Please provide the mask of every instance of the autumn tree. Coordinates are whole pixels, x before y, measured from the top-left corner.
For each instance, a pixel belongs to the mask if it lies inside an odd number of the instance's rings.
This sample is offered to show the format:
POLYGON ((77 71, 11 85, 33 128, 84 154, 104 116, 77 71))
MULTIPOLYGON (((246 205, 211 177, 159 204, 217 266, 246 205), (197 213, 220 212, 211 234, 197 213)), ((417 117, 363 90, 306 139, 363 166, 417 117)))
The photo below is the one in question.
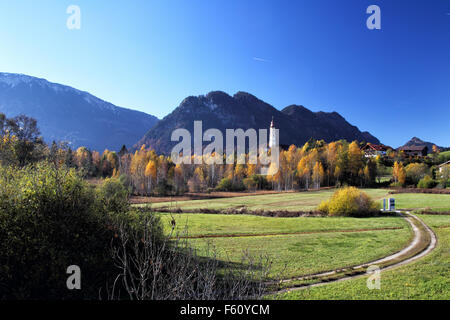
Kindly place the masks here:
POLYGON ((317 161, 316 161, 315 165, 314 165, 312 177, 314 184, 315 188, 318 189, 319 189, 322 181, 323 181, 324 177, 324 170, 322 165, 321 162, 317 161))
POLYGON ((181 163, 182 164, 178 164, 174 167, 173 178, 175 192, 178 194, 184 192, 185 190, 187 178, 186 175, 185 164, 181 163))
POLYGON ((327 173, 327 185, 329 186, 331 182, 331 178, 334 177, 337 160, 337 144, 336 142, 332 142, 327 145, 326 150, 327 173))
POLYGON ((334 172, 334 177, 339 184, 340 184, 346 181, 347 176, 348 160, 348 144, 346 143, 340 143, 337 149, 337 153, 336 166, 334 172))
POLYGON ((146 168, 144 174, 147 180, 147 194, 151 194, 152 190, 152 185, 156 179, 157 175, 157 168, 156 161, 152 160, 151 160, 147 163, 146 168))
POLYGON ((408 180, 408 183, 412 183, 416 185, 419 181, 425 177, 425 176, 430 174, 430 170, 428 166, 424 163, 409 163, 405 168, 406 172, 406 176, 408 180))
POLYGON ((303 181, 306 190, 307 189, 309 188, 309 184, 311 173, 308 162, 306 157, 303 157, 299 162, 297 168, 297 174, 299 178, 303 181))
POLYGON ((366 186, 370 186, 374 184, 377 176, 377 165, 375 161, 371 159, 369 159, 366 164, 364 168, 363 174, 364 176, 364 183, 366 186))
POLYGON ((4 114, 0 114, 0 132, 2 135, 2 146, 3 151, 0 155, 3 159, 3 162, 7 162, 9 164, 17 165, 22 167, 28 164, 36 162, 44 158, 46 146, 40 136, 40 131, 37 125, 37 121, 33 118, 22 115, 17 116, 13 118, 6 118, 4 114))
POLYGON ((80 147, 76 150, 75 155, 75 160, 77 167, 81 170, 87 175, 91 175, 92 171, 92 155, 90 151, 85 147, 80 147))
POLYGON ((401 185, 404 185, 406 181, 406 171, 401 162, 397 162, 397 160, 394 164, 393 171, 393 175, 394 183, 401 185))
POLYGON ((349 145, 348 150, 348 164, 350 176, 350 182, 353 184, 358 184, 358 183, 361 179, 361 173, 363 173, 364 165, 363 157, 363 153, 360 148, 357 142, 354 141, 349 145))

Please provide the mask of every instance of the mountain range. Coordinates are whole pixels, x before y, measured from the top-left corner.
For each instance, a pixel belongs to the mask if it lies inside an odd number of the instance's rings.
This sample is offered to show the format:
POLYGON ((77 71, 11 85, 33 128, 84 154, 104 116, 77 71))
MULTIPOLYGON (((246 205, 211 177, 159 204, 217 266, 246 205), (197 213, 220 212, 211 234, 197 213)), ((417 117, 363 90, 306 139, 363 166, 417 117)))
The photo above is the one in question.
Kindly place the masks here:
POLYGON ((271 120, 274 119, 275 127, 280 129, 280 144, 287 145, 293 144, 302 145, 311 138, 324 140, 328 142, 343 139, 379 143, 378 139, 367 132, 361 132, 357 127, 350 124, 338 112, 313 112, 300 105, 290 105, 280 111, 269 104, 246 92, 238 92, 232 96, 222 91, 214 91, 204 95, 187 97, 168 115, 161 120, 146 113, 119 107, 98 98, 86 92, 38 78, 20 74, 0 73, 0 112, 10 117, 22 114, 36 118, 45 142, 68 141, 73 149, 81 146, 100 151, 107 149, 118 151, 123 146, 138 148, 144 144, 155 149, 159 153, 169 154, 176 142, 170 142, 171 132, 178 128, 184 128, 193 133, 194 120, 202 120, 203 129, 216 128, 225 133, 225 129, 268 129, 271 120))
POLYGON ((268 129, 273 116, 275 127, 280 129, 280 144, 288 145, 292 144, 302 145, 311 138, 316 139, 322 139, 328 142, 343 139, 350 141, 356 140, 374 143, 381 143, 378 139, 367 132, 362 132, 356 127, 347 122, 343 117, 336 112, 313 112, 300 105, 291 105, 279 111, 269 104, 246 92, 238 92, 232 96, 220 91, 214 91, 205 95, 188 97, 171 113, 154 125, 134 147, 138 148, 144 144, 153 148, 158 152, 168 154, 177 142, 171 142, 171 132, 178 128, 185 128, 192 133, 194 120, 202 120, 203 131, 213 127, 221 130, 224 135, 227 128, 233 129, 240 128, 246 130, 250 128, 259 129, 268 129))
POLYGON ((68 86, 52 83, 47 80, 20 74, 0 73, 0 112, 10 117, 22 114, 36 118, 44 140, 48 143, 54 141, 67 141, 73 149, 82 145, 95 150, 103 151, 104 149, 119 150, 124 144, 129 147, 133 145, 159 120, 155 117, 142 112, 118 107, 108 102, 102 100, 86 92, 78 90, 68 86))

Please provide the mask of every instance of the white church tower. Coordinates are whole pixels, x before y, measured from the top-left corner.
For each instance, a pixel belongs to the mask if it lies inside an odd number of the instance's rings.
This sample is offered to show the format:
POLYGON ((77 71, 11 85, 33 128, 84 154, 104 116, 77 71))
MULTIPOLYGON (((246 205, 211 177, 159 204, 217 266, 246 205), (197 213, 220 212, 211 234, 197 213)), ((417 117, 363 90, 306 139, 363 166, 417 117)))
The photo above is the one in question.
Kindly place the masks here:
POLYGON ((270 149, 276 146, 277 144, 276 134, 275 129, 273 117, 272 116, 272 120, 270 125, 269 138, 269 147, 270 149))

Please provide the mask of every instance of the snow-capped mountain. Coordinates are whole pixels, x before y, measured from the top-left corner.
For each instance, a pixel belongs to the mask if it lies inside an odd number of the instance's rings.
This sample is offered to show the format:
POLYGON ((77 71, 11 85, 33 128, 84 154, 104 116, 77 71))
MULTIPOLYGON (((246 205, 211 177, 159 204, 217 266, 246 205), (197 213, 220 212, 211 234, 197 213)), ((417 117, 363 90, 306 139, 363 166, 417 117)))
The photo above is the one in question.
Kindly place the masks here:
POLYGON ((73 148, 82 146, 101 151, 105 149, 118 150, 124 144, 128 147, 132 145, 148 131, 158 121, 157 117, 141 112, 119 107, 98 98, 86 92, 78 90, 68 86, 50 82, 46 80, 21 74, 0 73, 0 112, 11 118, 21 113, 35 118, 46 142, 59 141, 68 141, 73 148))

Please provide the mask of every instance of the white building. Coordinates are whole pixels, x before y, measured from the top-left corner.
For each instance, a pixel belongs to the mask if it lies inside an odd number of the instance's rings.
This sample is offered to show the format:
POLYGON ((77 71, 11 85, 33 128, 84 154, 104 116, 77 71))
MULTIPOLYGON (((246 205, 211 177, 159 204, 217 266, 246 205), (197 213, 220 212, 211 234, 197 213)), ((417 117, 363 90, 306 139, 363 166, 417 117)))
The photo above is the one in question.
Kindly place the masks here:
POLYGON ((450 168, 450 160, 446 162, 441 164, 438 166, 440 174, 441 172, 442 174, 445 168, 450 168))
POLYGON ((270 125, 269 140, 269 147, 270 149, 277 145, 276 133, 276 129, 275 129, 273 117, 272 116, 272 120, 270 125))

